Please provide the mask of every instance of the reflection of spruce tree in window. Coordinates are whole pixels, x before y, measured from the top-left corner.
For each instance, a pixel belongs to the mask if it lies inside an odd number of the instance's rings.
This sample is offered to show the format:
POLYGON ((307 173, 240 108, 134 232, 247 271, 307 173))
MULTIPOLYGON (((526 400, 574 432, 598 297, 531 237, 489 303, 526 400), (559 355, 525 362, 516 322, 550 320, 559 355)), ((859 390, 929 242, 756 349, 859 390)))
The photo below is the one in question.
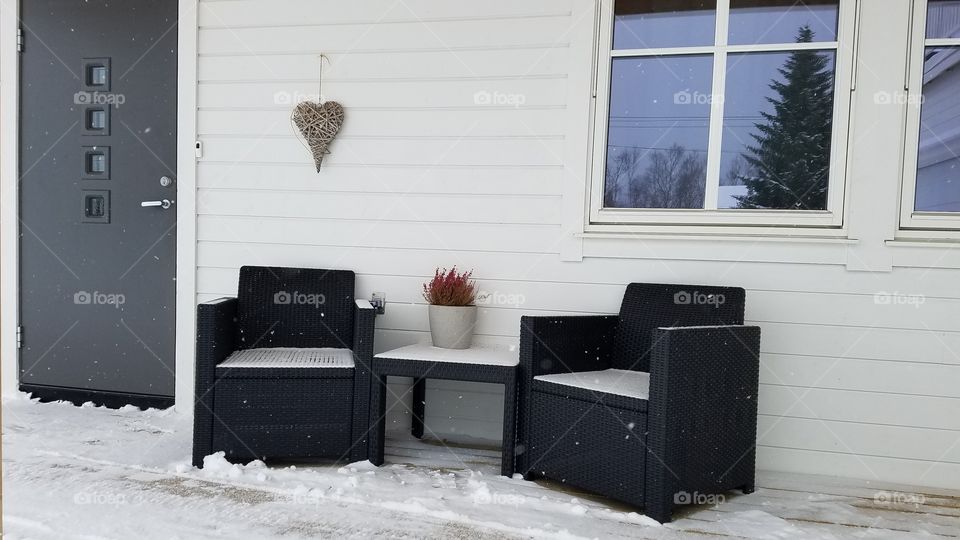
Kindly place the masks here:
MULTIPOLYGON (((813 51, 793 51, 779 72, 783 80, 773 80, 769 86, 776 94, 767 98, 774 108, 773 113, 761 112, 764 122, 755 125, 757 132, 750 134, 756 143, 748 147, 744 157, 749 165, 750 174, 741 176, 741 181, 747 188, 746 195, 736 197, 739 208, 756 209, 778 209, 821 210, 826 209, 833 107, 832 90, 832 76, 829 57, 813 51)), ((798 31, 797 42, 802 43, 812 42, 814 33, 807 25, 798 31)))

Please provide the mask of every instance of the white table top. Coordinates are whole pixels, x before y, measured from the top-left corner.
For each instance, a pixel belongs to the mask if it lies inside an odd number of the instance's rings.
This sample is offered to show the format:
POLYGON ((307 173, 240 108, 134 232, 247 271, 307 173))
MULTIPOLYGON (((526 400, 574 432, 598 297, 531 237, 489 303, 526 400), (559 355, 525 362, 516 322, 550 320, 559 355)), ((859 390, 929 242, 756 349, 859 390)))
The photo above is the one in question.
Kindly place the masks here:
POLYGON ((377 354, 373 358, 383 358, 437 362, 444 362, 483 365, 504 366, 516 366, 519 362, 519 348, 515 346, 501 346, 475 345, 467 349, 449 349, 435 347, 429 344, 422 343, 403 347, 377 354))

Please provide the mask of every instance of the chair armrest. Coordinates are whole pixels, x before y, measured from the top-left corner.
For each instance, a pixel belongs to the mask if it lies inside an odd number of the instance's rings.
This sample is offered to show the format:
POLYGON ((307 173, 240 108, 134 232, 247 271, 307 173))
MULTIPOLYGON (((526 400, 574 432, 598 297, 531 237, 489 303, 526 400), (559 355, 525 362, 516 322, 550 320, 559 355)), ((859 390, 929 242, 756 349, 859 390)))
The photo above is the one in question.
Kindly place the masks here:
POLYGON ((352 445, 350 453, 350 461, 361 461, 368 458, 368 447, 369 431, 371 424, 370 414, 371 366, 373 359, 376 310, 367 299, 357 299, 355 303, 354 324, 354 337, 353 350, 355 366, 354 375, 354 407, 352 433, 352 445))
POLYGON ((601 370, 609 367, 612 354, 614 333, 619 319, 613 315, 595 316, 521 316, 519 364, 517 391, 517 417, 516 472, 527 475, 528 463, 526 451, 530 437, 529 428, 531 421, 529 407, 532 381, 535 376, 544 374, 601 370))
MULTIPOLYGON (((373 337, 375 326, 376 309, 372 306, 368 300, 359 299, 355 301, 354 326, 352 349, 355 357, 355 361, 363 362, 365 368, 369 368, 369 362, 373 355, 373 337)), ((359 363, 356 367, 360 367, 359 363)))
POLYGON ((223 298, 199 304, 197 312, 197 339, 196 346, 193 462, 195 466, 202 466, 203 457, 211 452, 213 428, 213 408, 216 365, 228 357, 236 349, 236 319, 238 302, 236 298, 223 298))
POLYGON ((709 494, 752 485, 754 481, 759 363, 760 327, 733 325, 692 327, 660 328, 653 330, 648 416, 647 497, 649 514, 657 520, 669 519, 674 503, 688 501, 689 497, 677 499, 678 494, 709 494))
POLYGON ((198 369, 202 367, 213 368, 233 352, 236 348, 237 311, 238 303, 237 298, 226 297, 211 301, 198 304, 197 317, 197 363, 198 369))

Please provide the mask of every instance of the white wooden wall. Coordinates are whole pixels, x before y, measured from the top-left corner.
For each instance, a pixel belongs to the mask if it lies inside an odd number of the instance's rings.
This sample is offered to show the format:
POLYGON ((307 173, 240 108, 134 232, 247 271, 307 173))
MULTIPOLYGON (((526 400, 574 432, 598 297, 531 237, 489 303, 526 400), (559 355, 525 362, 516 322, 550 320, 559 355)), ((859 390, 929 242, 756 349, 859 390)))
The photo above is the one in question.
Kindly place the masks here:
MULTIPOLYGON (((592 20, 581 20, 584 0, 392 1, 237 0, 200 2, 198 128, 205 152, 198 164, 198 300, 236 293, 237 269, 247 263, 355 269, 358 274, 358 297, 387 292, 387 315, 378 318, 377 351, 430 338, 419 285, 440 265, 474 269, 482 290, 523 297, 524 303, 482 309, 478 340, 516 344, 521 314, 614 313, 628 281, 738 285, 748 289, 747 319, 763 328, 759 467, 956 487, 960 482, 960 288, 957 256, 945 246, 891 241, 896 222, 877 225, 877 215, 896 216, 895 159, 865 132, 851 151, 850 234, 846 240, 721 240, 674 237, 583 237, 576 257, 559 256, 569 237, 565 224, 580 220, 577 204, 570 204, 570 176, 586 181, 570 164, 585 162, 585 154, 571 155, 567 141, 582 138, 568 112, 590 100, 571 85, 582 82, 583 32, 592 32, 592 20), (323 95, 346 106, 346 123, 319 175, 291 129, 287 102, 316 92, 319 53, 332 61, 324 70, 323 95), (880 291, 925 296, 923 305, 881 305, 874 298, 880 291), (522 96, 521 106, 477 104, 477 91, 522 96)), ((431 382, 427 428, 448 437, 499 439, 501 394, 496 386, 431 382)), ((871 130, 896 125, 897 111, 879 111, 871 130)), ((890 1, 885 0, 865 22, 885 20, 890 1)), ((863 92, 889 83, 870 76, 862 82, 863 92)))

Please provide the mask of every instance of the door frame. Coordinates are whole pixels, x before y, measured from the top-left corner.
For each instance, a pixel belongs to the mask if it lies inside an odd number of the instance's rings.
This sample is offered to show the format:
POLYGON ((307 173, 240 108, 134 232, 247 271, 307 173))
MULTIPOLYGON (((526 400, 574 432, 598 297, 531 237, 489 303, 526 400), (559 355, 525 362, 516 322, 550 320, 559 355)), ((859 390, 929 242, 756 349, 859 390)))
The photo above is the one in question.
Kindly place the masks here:
MULTIPOLYGON (((178 412, 192 414, 196 325, 196 271, 197 223, 196 200, 197 78, 198 0, 178 0, 177 133, 177 199, 175 362, 176 375, 175 392, 175 406, 178 412)), ((20 0, 0 0, 0 262, 0 384, 0 392, 9 397, 19 391, 19 352, 17 346, 17 328, 19 324, 19 188, 19 54, 16 46, 20 15, 20 0)), ((26 35, 26 46, 31 46, 31 39, 26 35)))

